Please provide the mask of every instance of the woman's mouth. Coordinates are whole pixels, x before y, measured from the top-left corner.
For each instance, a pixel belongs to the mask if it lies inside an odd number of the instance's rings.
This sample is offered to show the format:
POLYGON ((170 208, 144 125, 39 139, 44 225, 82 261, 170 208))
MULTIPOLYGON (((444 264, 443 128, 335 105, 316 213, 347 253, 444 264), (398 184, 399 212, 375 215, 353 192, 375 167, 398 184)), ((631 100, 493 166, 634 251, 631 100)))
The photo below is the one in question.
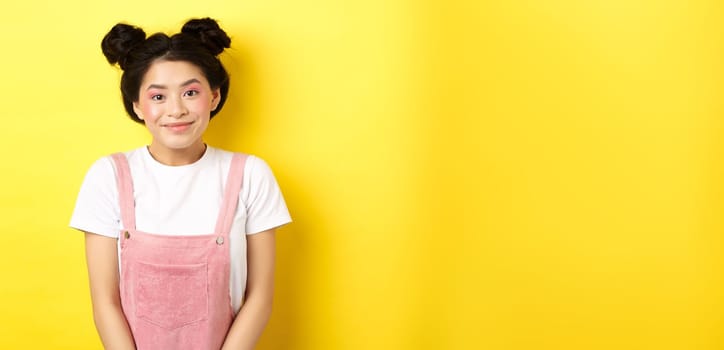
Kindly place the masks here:
POLYGON ((183 132, 190 128, 191 124, 193 124, 193 122, 173 122, 175 123, 170 123, 162 124, 162 127, 166 128, 171 131, 176 133, 183 132))

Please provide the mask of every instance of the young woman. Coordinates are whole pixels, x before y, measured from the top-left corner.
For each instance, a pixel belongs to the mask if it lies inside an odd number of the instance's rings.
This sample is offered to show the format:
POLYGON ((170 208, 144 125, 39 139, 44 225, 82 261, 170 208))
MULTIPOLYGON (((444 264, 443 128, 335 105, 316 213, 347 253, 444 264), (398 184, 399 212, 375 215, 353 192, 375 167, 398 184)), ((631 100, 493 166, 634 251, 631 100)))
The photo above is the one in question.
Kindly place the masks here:
POLYGON ((272 302, 276 228, 291 221, 286 205, 272 172, 264 161, 256 157, 221 150, 204 144, 203 136, 209 122, 223 107, 229 88, 229 76, 217 56, 230 46, 230 39, 212 18, 189 20, 179 33, 169 36, 159 33, 147 37, 142 29, 124 24, 116 24, 102 40, 103 53, 111 64, 118 64, 122 70, 121 91, 125 109, 131 119, 145 125, 152 137, 150 145, 99 159, 91 166, 81 187, 70 226, 85 232, 87 262, 95 325, 106 349, 253 349, 269 318, 272 302))

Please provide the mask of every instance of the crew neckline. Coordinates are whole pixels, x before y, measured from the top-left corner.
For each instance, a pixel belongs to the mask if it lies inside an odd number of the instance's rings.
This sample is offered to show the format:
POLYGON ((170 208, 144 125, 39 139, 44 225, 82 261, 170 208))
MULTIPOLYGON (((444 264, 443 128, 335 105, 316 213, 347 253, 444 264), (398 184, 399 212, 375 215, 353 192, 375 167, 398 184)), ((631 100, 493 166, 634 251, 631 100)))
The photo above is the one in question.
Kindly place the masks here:
POLYGON ((192 163, 181 165, 170 165, 164 164, 155 159, 151 154, 148 148, 148 145, 142 147, 142 151, 147 161, 154 166, 158 168, 170 170, 183 169, 187 169, 195 167, 204 162, 211 157, 211 153, 213 152, 212 147, 207 144, 204 152, 199 159, 192 163))

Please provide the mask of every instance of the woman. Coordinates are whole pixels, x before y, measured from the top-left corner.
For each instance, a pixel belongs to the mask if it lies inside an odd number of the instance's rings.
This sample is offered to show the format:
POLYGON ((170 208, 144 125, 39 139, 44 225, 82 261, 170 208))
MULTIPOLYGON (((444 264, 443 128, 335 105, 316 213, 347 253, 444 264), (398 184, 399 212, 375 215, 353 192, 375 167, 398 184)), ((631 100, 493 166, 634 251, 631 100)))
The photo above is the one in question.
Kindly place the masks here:
POLYGON ((203 135, 209 122, 223 107, 229 88, 229 76, 217 56, 230 46, 230 39, 212 18, 189 20, 179 33, 169 36, 159 33, 147 37, 142 29, 124 24, 116 24, 102 40, 103 53, 111 64, 118 64, 122 70, 121 91, 125 109, 132 120, 144 124, 153 137, 148 146, 102 158, 92 165, 81 187, 70 226, 85 232, 86 254, 95 324, 104 346, 110 349, 253 349, 271 313, 276 228, 291 221, 283 198, 270 168, 259 158, 230 152, 205 145, 203 135))

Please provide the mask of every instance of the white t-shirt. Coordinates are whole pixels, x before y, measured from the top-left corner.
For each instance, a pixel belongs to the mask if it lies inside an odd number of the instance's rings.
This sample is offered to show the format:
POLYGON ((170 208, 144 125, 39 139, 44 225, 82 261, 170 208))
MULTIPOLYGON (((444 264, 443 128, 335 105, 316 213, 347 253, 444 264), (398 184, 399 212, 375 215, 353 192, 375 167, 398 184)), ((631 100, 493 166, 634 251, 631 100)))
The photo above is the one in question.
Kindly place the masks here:
MULTIPOLYGON (((169 166, 160 163, 153 158, 145 146, 125 153, 128 160, 133 182, 137 230, 156 234, 179 235, 212 234, 215 228, 233 153, 208 146, 204 154, 196 163, 180 166, 169 166)), ((242 186, 239 196, 239 202, 230 233, 230 255, 231 259, 230 292, 233 308, 236 313, 240 309, 245 289, 247 273, 246 258, 246 235, 261 232, 292 222, 283 197, 271 170, 262 159, 250 155, 246 161, 242 186)), ((122 228, 114 162, 109 156, 100 159, 91 166, 80 189, 70 224, 72 228, 117 239, 122 228)))

